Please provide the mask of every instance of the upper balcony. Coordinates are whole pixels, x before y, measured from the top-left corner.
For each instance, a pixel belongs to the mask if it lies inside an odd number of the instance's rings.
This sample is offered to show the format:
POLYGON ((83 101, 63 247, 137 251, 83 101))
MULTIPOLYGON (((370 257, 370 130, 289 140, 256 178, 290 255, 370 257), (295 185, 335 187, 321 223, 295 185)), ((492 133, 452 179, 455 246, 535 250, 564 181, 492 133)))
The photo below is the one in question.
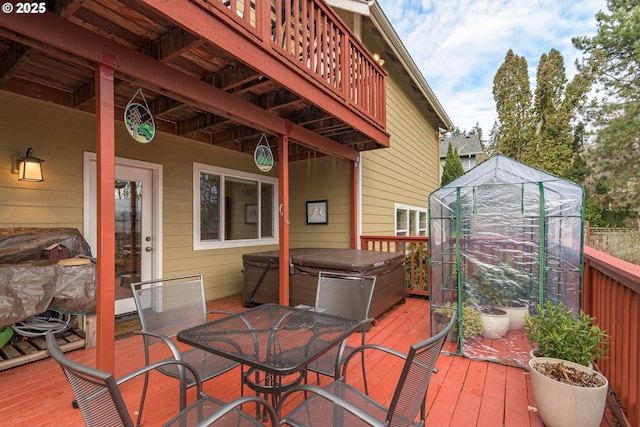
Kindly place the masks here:
POLYGON ((252 152, 262 132, 275 135, 271 119, 300 127, 291 137, 290 161, 334 153, 350 159, 359 151, 389 146, 385 109, 385 73, 364 46, 323 0, 57 0, 47 3, 49 10, 33 14, 1 14, 0 19, 0 89, 90 112, 95 110, 95 67, 102 62, 114 67, 116 118, 137 94, 137 102, 141 102, 139 88, 154 117, 158 130, 203 142, 245 152, 252 152), (213 95, 198 89, 205 82, 213 95))

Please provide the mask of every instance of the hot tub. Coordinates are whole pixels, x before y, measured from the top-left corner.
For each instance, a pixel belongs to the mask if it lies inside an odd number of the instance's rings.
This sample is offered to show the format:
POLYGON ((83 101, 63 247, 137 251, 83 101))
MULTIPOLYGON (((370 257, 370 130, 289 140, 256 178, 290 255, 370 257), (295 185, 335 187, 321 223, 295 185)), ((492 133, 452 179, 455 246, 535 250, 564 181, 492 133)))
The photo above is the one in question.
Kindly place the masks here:
MULTIPOLYGON (((298 248, 290 250, 289 272, 290 276, 290 305, 295 306, 301 304, 313 306, 315 302, 318 272, 323 271, 373 276, 377 277, 369 313, 370 317, 377 317, 396 304, 404 302, 405 288, 404 257, 402 253, 347 249, 313 248, 298 248)), ((244 285, 243 298, 245 306, 258 304, 279 302, 279 251, 243 254, 244 285)))

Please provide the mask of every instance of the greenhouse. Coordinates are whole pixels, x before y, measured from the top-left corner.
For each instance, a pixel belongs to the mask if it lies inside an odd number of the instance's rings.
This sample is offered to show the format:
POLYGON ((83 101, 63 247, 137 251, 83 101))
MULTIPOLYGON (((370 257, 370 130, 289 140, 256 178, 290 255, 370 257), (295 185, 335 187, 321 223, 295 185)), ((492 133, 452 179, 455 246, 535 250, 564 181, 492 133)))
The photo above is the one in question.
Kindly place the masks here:
POLYGON ((525 313, 534 313, 538 304, 548 301, 561 303, 577 314, 581 307, 583 243, 583 190, 579 185, 536 169, 502 155, 495 155, 429 196, 429 230, 431 278, 430 298, 432 334, 437 332, 455 307, 460 315, 453 339, 457 342, 457 353, 464 356, 526 366, 531 348, 523 329, 525 313))

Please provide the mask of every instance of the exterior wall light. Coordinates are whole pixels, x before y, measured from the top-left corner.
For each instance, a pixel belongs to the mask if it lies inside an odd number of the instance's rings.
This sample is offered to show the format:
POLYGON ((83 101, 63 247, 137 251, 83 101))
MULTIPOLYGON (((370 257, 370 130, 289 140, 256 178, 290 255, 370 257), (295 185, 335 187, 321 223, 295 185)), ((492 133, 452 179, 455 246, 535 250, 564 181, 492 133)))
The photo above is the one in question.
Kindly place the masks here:
POLYGON ((39 182, 44 181, 42 167, 43 160, 32 156, 32 148, 28 148, 25 157, 18 158, 16 161, 16 165, 19 175, 18 180, 20 181, 39 182))
POLYGON ((384 65, 385 61, 386 60, 382 59, 379 53, 373 53, 373 55, 372 55, 375 62, 377 62, 381 67, 384 65))

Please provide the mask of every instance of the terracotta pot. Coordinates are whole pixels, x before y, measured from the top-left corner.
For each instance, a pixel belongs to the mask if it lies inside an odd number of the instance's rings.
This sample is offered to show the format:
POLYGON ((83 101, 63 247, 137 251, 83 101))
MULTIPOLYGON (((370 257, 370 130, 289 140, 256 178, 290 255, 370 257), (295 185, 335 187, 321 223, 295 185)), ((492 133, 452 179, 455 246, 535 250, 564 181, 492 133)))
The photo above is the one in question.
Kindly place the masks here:
POLYGON ((597 372, 582 365, 575 363, 553 358, 537 357, 529 361, 531 382, 534 400, 541 418, 546 427, 599 427, 603 416, 608 388, 608 382, 606 378, 597 372), (546 376, 536 370, 536 363, 562 363, 566 366, 574 368, 585 372, 594 373, 603 380, 604 385, 596 388, 583 387, 562 383, 546 376))

